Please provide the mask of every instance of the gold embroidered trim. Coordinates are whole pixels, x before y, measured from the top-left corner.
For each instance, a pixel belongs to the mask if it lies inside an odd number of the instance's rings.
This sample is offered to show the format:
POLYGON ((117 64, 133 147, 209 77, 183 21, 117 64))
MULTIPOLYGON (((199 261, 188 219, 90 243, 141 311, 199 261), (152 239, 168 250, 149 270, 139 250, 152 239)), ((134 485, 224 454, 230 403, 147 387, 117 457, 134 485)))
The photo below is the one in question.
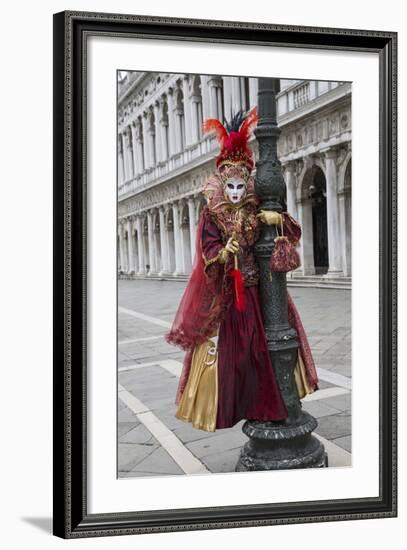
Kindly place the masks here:
POLYGON ((228 250, 225 248, 224 248, 220 250, 218 254, 218 259, 219 263, 224 264, 225 264, 228 258, 229 254, 228 250))
MULTIPOLYGON (((211 259, 207 259, 202 253, 202 257, 204 261, 204 265, 205 269, 217 261, 221 259, 220 258, 225 249, 224 248, 220 250, 216 256, 211 259)), ((220 261, 219 263, 225 263, 224 261, 220 261)))

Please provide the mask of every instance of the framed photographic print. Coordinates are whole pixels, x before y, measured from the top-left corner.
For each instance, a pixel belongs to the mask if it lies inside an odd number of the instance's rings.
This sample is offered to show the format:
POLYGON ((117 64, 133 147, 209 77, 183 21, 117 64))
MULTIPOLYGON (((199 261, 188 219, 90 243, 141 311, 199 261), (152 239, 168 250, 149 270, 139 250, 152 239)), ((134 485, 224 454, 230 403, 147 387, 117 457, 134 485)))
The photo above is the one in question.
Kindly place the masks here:
POLYGON ((78 12, 54 14, 54 535, 66 538, 387 517, 397 514, 396 497, 396 295, 396 33, 78 12))

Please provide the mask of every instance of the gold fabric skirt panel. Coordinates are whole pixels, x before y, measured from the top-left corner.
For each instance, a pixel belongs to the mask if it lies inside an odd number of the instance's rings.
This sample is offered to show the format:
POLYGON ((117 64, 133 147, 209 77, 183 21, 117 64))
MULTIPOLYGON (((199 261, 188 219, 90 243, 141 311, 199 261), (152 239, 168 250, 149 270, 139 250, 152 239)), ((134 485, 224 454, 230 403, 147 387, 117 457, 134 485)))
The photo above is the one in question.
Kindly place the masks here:
POLYGON ((294 371, 295 381, 299 398, 302 399, 308 394, 313 393, 313 389, 309 384, 307 380, 305 366, 299 349, 298 351, 297 362, 294 371))
POLYGON ((218 379, 217 375, 218 357, 216 345, 210 340, 194 348, 192 359, 191 368, 187 382, 175 414, 177 418, 184 421, 191 422, 194 428, 200 429, 213 432, 216 428, 217 409, 218 401, 218 379))

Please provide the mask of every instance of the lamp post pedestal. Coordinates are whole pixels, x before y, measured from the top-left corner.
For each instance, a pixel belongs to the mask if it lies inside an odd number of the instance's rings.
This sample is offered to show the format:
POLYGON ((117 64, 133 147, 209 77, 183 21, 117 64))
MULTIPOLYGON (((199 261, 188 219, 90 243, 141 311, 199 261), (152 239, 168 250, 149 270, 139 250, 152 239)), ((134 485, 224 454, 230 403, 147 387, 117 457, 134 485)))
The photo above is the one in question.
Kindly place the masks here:
POLYGON ((243 448, 236 467, 236 471, 250 471, 277 470, 327 467, 327 458, 324 448, 318 439, 311 432, 317 427, 317 421, 310 414, 303 412, 298 418, 286 424, 277 424, 268 422, 248 421, 243 425, 243 432, 249 437, 249 441, 243 448))
MULTIPOLYGON (((261 233, 255 248, 256 257, 259 268, 259 290, 265 331, 272 363, 282 395, 288 410, 288 418, 283 422, 248 420, 243 425, 243 432, 249 437, 249 441, 243 446, 235 471, 264 470, 276 470, 327 466, 327 456, 321 443, 312 433, 318 425, 316 419, 308 413, 303 411, 296 387, 294 374, 298 353, 297 333, 288 320, 287 285, 285 273, 270 272, 270 261, 277 232, 275 225, 262 224, 261 233)), ((259 146, 259 159, 256 164, 255 191, 260 200, 260 209, 281 212, 285 186, 280 163, 277 156, 277 141, 280 133, 276 117, 276 95, 279 91, 279 79, 260 78, 258 95, 259 113, 259 123, 255 131, 259 146)))

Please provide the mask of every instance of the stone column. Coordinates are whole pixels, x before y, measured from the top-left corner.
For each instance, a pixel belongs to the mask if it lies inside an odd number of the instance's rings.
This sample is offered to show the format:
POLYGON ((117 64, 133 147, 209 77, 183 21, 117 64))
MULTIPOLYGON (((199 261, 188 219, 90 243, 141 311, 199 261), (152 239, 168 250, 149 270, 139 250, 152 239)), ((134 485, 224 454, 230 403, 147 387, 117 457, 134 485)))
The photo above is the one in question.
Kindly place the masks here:
MULTIPOLYGON (((235 110, 233 102, 233 94, 232 85, 233 77, 226 76, 228 77, 223 77, 223 82, 224 104, 225 116, 226 120, 230 121, 232 113, 234 114, 235 110)), ((254 105, 257 102, 255 101, 254 105)), ((256 99, 257 101, 257 96, 256 99)))
POLYGON ((124 182, 125 176, 124 164, 123 149, 123 138, 122 134, 119 134, 118 137, 118 183, 120 184, 124 182))
POLYGON ((134 122, 133 124, 134 130, 133 134, 134 138, 133 141, 133 147, 136 153, 135 158, 135 170, 136 168, 135 174, 137 175, 141 174, 144 170, 144 162, 143 147, 142 140, 143 140, 141 128, 141 122, 134 122))
POLYGON ((127 179, 132 179, 134 176, 133 154, 132 138, 131 133, 131 128, 130 125, 127 129, 126 134, 126 143, 127 147, 126 156, 128 167, 128 169, 127 173, 128 177, 127 179))
POLYGON ((145 266, 146 265, 145 260, 145 255, 143 235, 143 225, 141 216, 139 215, 136 219, 137 234, 138 242, 138 264, 139 268, 138 273, 139 275, 143 275, 146 273, 145 266))
POLYGON ((315 275, 315 266, 313 244, 313 233, 312 210, 312 205, 310 199, 303 199, 299 204, 298 212, 299 216, 298 220, 301 226, 302 232, 302 237, 300 240, 301 262, 300 272, 304 275, 315 275))
POLYGON ((251 78, 250 76, 249 81, 249 96, 250 108, 251 108, 256 105, 257 101, 258 85, 258 78, 251 78))
POLYGON ((136 223, 136 217, 132 215, 133 221, 133 231, 132 235, 133 239, 134 261, 134 274, 137 274, 139 270, 138 253, 138 244, 137 235, 136 228, 137 230, 136 223))
POLYGON ((135 122, 133 121, 130 126, 131 135, 132 143, 132 153, 133 165, 134 169, 133 171, 133 175, 136 176, 140 173, 140 168, 137 155, 137 150, 138 146, 137 141, 137 133, 135 125, 135 122))
POLYGON ((169 127, 168 120, 166 121, 162 121, 162 145, 161 150, 162 148, 163 161, 167 161, 169 157, 169 151, 170 149, 168 140, 169 136, 169 127))
POLYGON ((352 274, 352 208, 351 189, 347 190, 349 191, 345 191, 345 197, 346 229, 346 245, 347 269, 346 276, 350 277, 352 274))
POLYGON ((237 112, 242 109, 241 95, 240 86, 240 77, 232 77, 232 98, 233 106, 235 110, 235 112, 237 112))
POLYGON ((208 83, 209 77, 206 75, 202 75, 201 78, 201 84, 202 104, 202 108, 203 120, 210 117, 210 107, 209 88, 208 83))
POLYGON ((223 91, 221 83, 220 85, 216 87, 217 100, 218 110, 218 118, 221 120, 223 120, 223 106, 222 97, 223 91))
POLYGON ((129 178, 129 172, 127 156, 127 142, 126 133, 125 131, 122 135, 123 139, 123 158, 124 178, 124 182, 126 182, 129 178))
POLYGON ((327 218, 328 240, 329 269, 327 275, 333 277, 342 276, 343 272, 341 258, 341 239, 339 221, 339 208, 337 190, 337 168, 336 163, 337 153, 335 149, 329 149, 322 152, 325 156, 327 199, 327 218))
POLYGON ((155 274, 157 271, 156 255, 155 248, 154 230, 153 223, 153 214, 150 210, 147 214, 148 241, 148 252, 149 258, 150 270, 148 274, 151 275, 155 274))
POLYGON ((284 165, 285 171, 285 178, 287 193, 287 210, 290 215, 297 220, 298 216, 296 200, 296 167, 294 162, 289 162, 284 165))
POLYGON ((132 216, 127 219, 128 246, 128 253, 129 263, 127 272, 130 276, 131 275, 135 273, 135 267, 134 248, 133 225, 133 218, 132 216))
POLYGON ((143 135, 144 151, 144 165, 145 169, 149 169, 151 166, 150 140, 149 130, 148 125, 147 114, 148 113, 144 112, 142 118, 143 135))
POLYGON ((195 252, 196 229, 195 208, 195 202, 193 197, 189 197, 188 200, 189 223, 190 234, 191 256, 191 261, 193 266, 195 252))
POLYGON ((175 255, 175 267, 174 276, 182 274, 182 267, 183 263, 182 263, 181 240, 181 232, 179 215, 178 204, 174 202, 172 206, 173 212, 173 216, 174 228, 173 226, 174 233, 175 255))
POLYGON ((156 129, 152 126, 150 125, 151 121, 152 120, 148 120, 148 139, 149 147, 150 163, 150 167, 154 167, 156 165, 157 161, 157 150, 156 129))
POLYGON ((149 271, 149 275, 156 274, 156 262, 155 245, 155 241, 153 233, 153 215, 151 211, 147 211, 148 234, 149 260, 150 269, 149 271))
POLYGON ((218 93, 219 77, 215 76, 211 76, 208 81, 209 89, 210 111, 210 116, 213 118, 218 118, 222 120, 223 113, 222 112, 221 105, 219 102, 220 97, 218 93))
MULTIPOLYGON (((160 105, 160 109, 161 117, 159 122, 160 126, 160 130, 161 142, 160 146, 161 152, 161 160, 164 161, 168 160, 168 156, 167 151, 169 151, 169 147, 167 141, 168 121, 168 117, 164 117, 164 108, 163 110, 164 103, 161 99, 160 105)), ((167 106, 168 109, 168 103, 167 106)))
POLYGON ((245 84, 246 86, 245 77, 239 77, 240 94, 241 100, 242 110, 246 110, 246 91, 245 84))
POLYGON ((161 119, 160 106, 157 100, 154 105, 155 130, 156 158, 157 164, 163 160, 162 147, 162 133, 163 129, 161 123, 161 119))
POLYGON ((174 97, 174 92, 173 88, 169 88, 167 96, 168 102, 168 113, 169 133, 168 131, 169 137, 169 152, 171 158, 176 152, 176 138, 175 140, 176 127, 174 97))
POLYGON ((182 199, 179 203, 178 211, 179 213, 180 242, 181 264, 181 271, 184 275, 187 271, 186 260, 186 254, 184 236, 184 228, 182 214, 185 204, 185 199, 182 199))
POLYGON ((167 245, 167 259, 169 272, 174 276, 175 268, 175 250, 174 227, 174 223, 173 217, 170 222, 170 214, 172 211, 172 204, 166 204, 164 208, 165 229, 165 233, 167 245))
POLYGON ((347 193, 343 190, 341 190, 338 195, 339 205, 340 226, 341 240, 341 252, 343 271, 344 276, 349 277, 351 274, 351 255, 348 253, 350 249, 351 243, 351 221, 348 216, 347 207, 347 203, 348 197, 347 193))
POLYGON ((192 115, 191 118, 191 142, 194 143, 198 142, 200 138, 200 128, 201 124, 200 117, 201 102, 199 97, 194 95, 191 98, 192 115))
POLYGON ((165 217, 164 208, 162 205, 159 209, 160 231, 161 250, 162 266, 162 270, 160 271, 160 275, 168 274, 170 270, 169 265, 168 235, 165 225, 165 217))
POLYGON ((119 244, 120 266, 120 270, 123 272, 127 271, 126 258, 125 251, 124 246, 125 248, 124 229, 124 221, 122 218, 119 222, 118 231, 119 229, 119 244))
POLYGON ((318 95, 318 81, 311 81, 310 83, 309 100, 311 101, 317 97, 318 95))
POLYGON ((175 152, 178 153, 182 151, 183 147, 182 131, 181 127, 182 123, 182 116, 183 114, 181 110, 177 109, 176 108, 174 113, 175 125, 175 152))
POLYGON ((189 75, 184 75, 183 82, 184 111, 185 127, 185 146, 188 147, 193 142, 192 125, 192 105, 189 88, 189 75))

